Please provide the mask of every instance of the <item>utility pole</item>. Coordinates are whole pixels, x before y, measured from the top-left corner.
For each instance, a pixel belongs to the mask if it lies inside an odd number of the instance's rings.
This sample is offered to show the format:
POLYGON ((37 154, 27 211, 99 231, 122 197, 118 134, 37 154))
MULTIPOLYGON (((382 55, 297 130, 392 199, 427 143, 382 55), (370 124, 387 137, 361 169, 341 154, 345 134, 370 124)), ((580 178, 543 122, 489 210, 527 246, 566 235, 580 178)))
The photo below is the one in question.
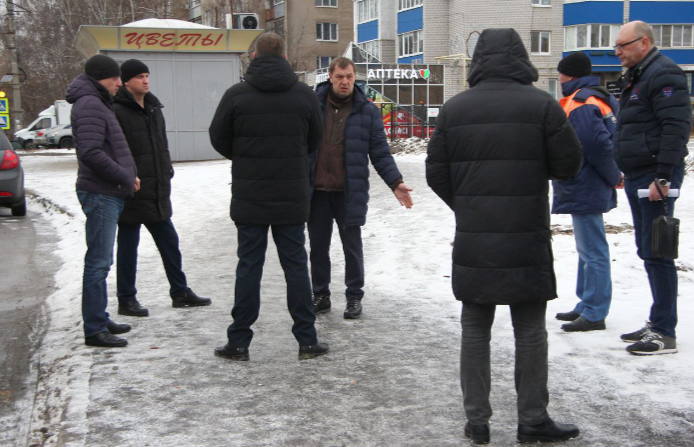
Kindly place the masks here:
POLYGON ((23 112, 21 100, 20 75, 18 65, 17 49, 15 32, 14 15, 14 0, 7 0, 6 30, 7 38, 7 44, 11 59, 12 89, 13 93, 11 105, 11 116, 14 122, 13 131, 21 129, 22 125, 23 112))

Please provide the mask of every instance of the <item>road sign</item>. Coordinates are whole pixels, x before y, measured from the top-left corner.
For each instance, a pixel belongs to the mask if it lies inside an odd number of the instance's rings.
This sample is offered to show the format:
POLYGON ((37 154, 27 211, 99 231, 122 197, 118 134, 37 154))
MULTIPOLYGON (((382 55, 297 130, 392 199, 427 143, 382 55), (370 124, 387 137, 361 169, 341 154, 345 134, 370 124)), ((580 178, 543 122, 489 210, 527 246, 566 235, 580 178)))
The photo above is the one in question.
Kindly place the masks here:
POLYGON ((6 130, 10 128, 10 121, 9 114, 5 113, 0 113, 0 129, 6 130))
POLYGON ((0 113, 3 114, 9 113, 9 108, 8 99, 6 98, 0 98, 0 113))

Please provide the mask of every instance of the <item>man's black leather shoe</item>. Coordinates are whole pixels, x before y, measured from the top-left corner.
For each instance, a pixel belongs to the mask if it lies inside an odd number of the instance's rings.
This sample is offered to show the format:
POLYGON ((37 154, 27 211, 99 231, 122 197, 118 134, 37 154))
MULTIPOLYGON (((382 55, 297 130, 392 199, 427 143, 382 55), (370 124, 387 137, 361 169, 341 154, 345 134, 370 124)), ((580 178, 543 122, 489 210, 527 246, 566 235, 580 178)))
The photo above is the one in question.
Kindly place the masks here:
POLYGON ((535 425, 518 425, 518 433, 517 438, 520 443, 549 442, 565 441, 569 439, 578 437, 580 432, 578 426, 571 424, 565 424, 557 423, 548 418, 545 422, 535 425))
POLYGON ((572 311, 569 312, 559 313, 556 314, 555 318, 562 321, 573 321, 580 317, 580 316, 581 315, 576 312, 572 311))
POLYGON ((172 299, 172 305, 174 308, 191 307, 207 306, 211 304, 211 299, 197 296, 189 287, 186 290, 177 296, 172 299))
POLYGON ((131 325, 125 324, 120 324, 116 323, 111 320, 108 320, 106 327, 110 333, 115 335, 129 332, 131 329, 131 325))
POLYGON ((222 347, 215 348, 215 355, 219 357, 223 357, 229 359, 237 361, 248 361, 250 357, 248 348, 238 348, 230 347, 228 344, 222 347))
POLYGON ((119 305, 118 310, 118 314, 127 316, 144 317, 148 317, 149 313, 148 309, 144 308, 136 299, 134 300, 130 300, 125 303, 119 305))
POLYGON ((116 336, 107 331, 104 331, 93 336, 85 337, 85 345, 89 346, 102 347, 123 347, 128 344, 127 340, 116 336))
POLYGON ((329 351, 329 347, 327 343, 317 342, 315 345, 300 346, 299 353, 299 359, 301 360, 308 359, 325 354, 329 351))
POLYGON ((330 312, 331 308, 331 304, 330 295, 316 294, 313 298, 313 306, 314 314, 318 315, 322 313, 330 312))
POLYGON ((606 328, 605 319, 593 322, 587 320, 582 317, 580 317, 575 320, 571 322, 563 324, 561 327, 564 331, 571 332, 581 332, 599 330, 605 330, 606 328))
POLYGON ((471 439, 474 444, 486 444, 490 442, 490 430, 488 424, 484 424, 476 425, 472 424, 468 421, 465 426, 464 432, 465 436, 471 439))
POLYGON ((347 301, 346 308, 344 312, 344 319, 355 319, 359 318, 362 313, 362 306, 360 298, 352 297, 348 296, 347 301))

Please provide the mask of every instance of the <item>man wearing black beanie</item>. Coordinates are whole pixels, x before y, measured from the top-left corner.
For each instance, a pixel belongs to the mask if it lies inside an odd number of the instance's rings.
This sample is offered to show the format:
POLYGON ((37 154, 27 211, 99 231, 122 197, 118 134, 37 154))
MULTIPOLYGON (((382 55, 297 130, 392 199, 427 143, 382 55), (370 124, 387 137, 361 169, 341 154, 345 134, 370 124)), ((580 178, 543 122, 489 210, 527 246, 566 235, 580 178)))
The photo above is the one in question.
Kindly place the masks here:
POLYGON ((86 216, 86 236, 87 250, 84 267, 82 299, 82 312, 84 324, 85 344, 89 346, 108 347, 122 347, 127 345, 127 340, 116 336, 131 330, 130 325, 114 323, 107 312, 108 297, 106 280, 113 260, 113 250, 118 219, 123 209, 125 198, 138 191, 140 183, 134 161, 120 126, 113 112, 113 96, 121 85, 119 65, 111 58, 104 55, 95 55, 86 62, 85 73, 77 76, 70 84, 66 96, 69 103, 73 104, 71 115, 72 130, 78 158, 77 195, 86 216))
POLYGON ((606 329, 605 319, 608 314, 612 295, 609 248, 605 233, 603 214, 617 206, 616 188, 623 188, 623 177, 613 157, 613 138, 618 107, 617 100, 600 83, 600 76, 591 76, 592 66, 590 59, 583 52, 573 52, 558 63, 559 78, 564 97, 560 102, 578 136, 584 150, 584 161, 580 172, 573 179, 562 181, 553 181, 553 199, 552 214, 571 214, 577 250, 579 256, 576 294, 580 300, 572 311, 557 314, 555 318, 569 322, 561 326, 563 330, 569 332, 580 332, 606 329))
POLYGON ((118 314, 145 318, 149 313, 148 309, 144 308, 137 299, 136 279, 138 250, 141 225, 145 225, 159 250, 170 286, 170 294, 174 308, 211 305, 211 299, 199 297, 188 287, 186 277, 182 269, 182 257, 179 247, 179 237, 171 220, 172 206, 170 198, 172 177, 174 173, 169 152, 162 104, 150 91, 149 77, 150 71, 146 64, 136 59, 129 59, 121 65, 121 79, 123 83, 116 95, 114 109, 134 158, 141 181, 141 189, 131 198, 127 199, 118 223, 117 280, 117 292, 119 303, 118 314))

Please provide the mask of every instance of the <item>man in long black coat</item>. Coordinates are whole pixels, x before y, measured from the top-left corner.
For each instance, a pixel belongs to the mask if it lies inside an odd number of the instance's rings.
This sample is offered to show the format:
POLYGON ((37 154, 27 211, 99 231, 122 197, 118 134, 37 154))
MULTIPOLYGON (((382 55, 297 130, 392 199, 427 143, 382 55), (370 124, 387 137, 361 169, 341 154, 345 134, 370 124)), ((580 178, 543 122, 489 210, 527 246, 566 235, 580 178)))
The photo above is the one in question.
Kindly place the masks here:
POLYGON ((476 47, 468 80, 471 88, 447 101, 438 117, 436 130, 429 143, 426 170, 428 185, 456 214, 456 231, 453 252, 453 290, 457 299, 463 301, 462 320, 461 382, 467 419, 465 434, 477 443, 489 442, 489 422, 492 413, 489 397, 491 383, 489 343, 496 305, 510 305, 516 343, 515 379, 518 396, 518 438, 521 442, 565 440, 579 435, 577 426, 552 422, 547 412, 548 347, 545 317, 547 301, 557 297, 551 242, 548 196, 550 178, 565 180, 577 174, 581 168, 583 153, 580 143, 560 106, 550 95, 531 86, 538 78, 537 70, 531 64, 520 36, 512 29, 488 29, 482 33, 476 47))
POLYGON ((227 330, 228 344, 215 350, 216 355, 235 360, 249 360, 249 344, 253 338, 252 324, 258 319, 260 303, 260 285, 267 246, 268 229, 271 229, 287 284, 287 304, 294 323, 292 331, 300 346, 299 359, 306 359, 327 353, 328 345, 317 340, 304 232, 309 216, 311 199, 309 154, 317 150, 322 138, 321 113, 317 98, 308 86, 300 82, 285 57, 284 40, 275 33, 264 33, 257 39, 253 58, 245 76, 245 82, 234 85, 225 93, 217 109, 209 130, 213 148, 232 161, 232 196, 230 214, 238 230, 238 263, 236 272, 235 303, 232 312, 233 322, 227 330))
POLYGON ((179 238, 171 219, 173 213, 170 197, 173 172, 161 103, 149 90, 149 68, 140 60, 130 59, 121 65, 121 79, 123 84, 119 89, 114 99, 114 111, 120 123, 135 161, 141 181, 141 189, 125 202, 125 206, 118 223, 117 276, 117 294, 119 302, 118 314, 139 317, 149 316, 149 312, 137 299, 136 279, 138 250, 141 226, 145 225, 159 250, 170 286, 170 293, 173 308, 211 305, 211 299, 197 296, 188 286, 186 277, 182 269, 182 257, 179 247, 179 238))

